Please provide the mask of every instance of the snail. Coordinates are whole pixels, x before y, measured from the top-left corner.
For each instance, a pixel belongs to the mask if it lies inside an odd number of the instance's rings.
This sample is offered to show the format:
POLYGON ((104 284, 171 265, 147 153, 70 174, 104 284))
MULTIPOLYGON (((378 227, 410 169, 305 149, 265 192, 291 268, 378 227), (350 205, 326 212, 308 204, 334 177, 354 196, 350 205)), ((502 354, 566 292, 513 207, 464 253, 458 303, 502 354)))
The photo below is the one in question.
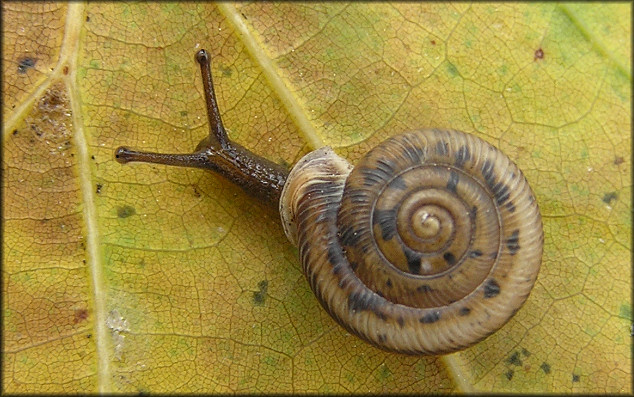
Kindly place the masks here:
POLYGON ((229 140, 221 119, 214 92, 208 52, 201 50, 195 55, 201 70, 211 134, 191 154, 164 154, 134 151, 125 147, 116 148, 115 157, 121 163, 136 161, 208 169, 221 174, 250 193, 279 207, 283 228, 290 241, 298 247, 305 276, 321 305, 340 325, 369 343, 388 351, 410 354, 439 355, 467 348, 501 328, 525 302, 536 280, 541 262, 543 239, 541 216, 533 193, 520 169, 497 148, 472 135, 454 130, 430 129, 413 131, 391 137, 369 151, 354 168, 330 148, 320 148, 304 156, 290 171, 229 140))

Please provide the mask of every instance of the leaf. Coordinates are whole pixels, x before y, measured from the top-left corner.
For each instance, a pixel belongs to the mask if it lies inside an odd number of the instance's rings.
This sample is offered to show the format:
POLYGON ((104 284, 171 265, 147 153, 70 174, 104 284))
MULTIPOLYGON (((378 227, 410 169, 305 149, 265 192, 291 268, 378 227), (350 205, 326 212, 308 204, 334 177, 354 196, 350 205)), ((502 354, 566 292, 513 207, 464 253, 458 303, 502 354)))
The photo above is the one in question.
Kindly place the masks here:
POLYGON ((405 392, 631 392, 631 107, 631 4, 359 4, 327 3, 154 4, 96 3, 85 4, 3 3, 3 148, 3 385, 6 392, 405 392), (543 215, 546 239, 542 270, 528 302, 504 328, 469 350, 442 357, 411 357, 379 351, 345 332, 321 309, 303 276, 295 248, 286 241, 275 212, 219 176, 200 170, 114 162, 113 151, 120 145, 161 152, 190 152, 208 132, 195 51, 203 47, 211 51, 215 85, 224 121, 232 139, 274 161, 289 165, 315 146, 330 145, 353 162, 387 136, 419 127, 449 127, 472 133, 498 146, 521 167, 534 190, 543 215))

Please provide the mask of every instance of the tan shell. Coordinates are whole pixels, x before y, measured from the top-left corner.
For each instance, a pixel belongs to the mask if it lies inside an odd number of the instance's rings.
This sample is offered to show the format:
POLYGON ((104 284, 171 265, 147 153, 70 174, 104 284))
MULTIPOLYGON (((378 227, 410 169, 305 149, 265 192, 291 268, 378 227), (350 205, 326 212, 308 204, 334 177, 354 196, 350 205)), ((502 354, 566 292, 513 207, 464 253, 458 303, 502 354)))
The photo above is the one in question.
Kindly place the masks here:
POLYGON ((378 347, 392 351, 414 354, 442 354, 465 348, 483 339, 504 325, 522 305, 531 291, 540 267, 543 243, 542 221, 533 194, 522 173, 512 161, 497 149, 477 137, 457 131, 439 130, 422 130, 393 137, 371 150, 352 171, 350 165, 327 147, 307 155, 293 168, 282 193, 280 209, 285 230, 290 240, 298 246, 305 275, 322 306, 345 328, 378 347))

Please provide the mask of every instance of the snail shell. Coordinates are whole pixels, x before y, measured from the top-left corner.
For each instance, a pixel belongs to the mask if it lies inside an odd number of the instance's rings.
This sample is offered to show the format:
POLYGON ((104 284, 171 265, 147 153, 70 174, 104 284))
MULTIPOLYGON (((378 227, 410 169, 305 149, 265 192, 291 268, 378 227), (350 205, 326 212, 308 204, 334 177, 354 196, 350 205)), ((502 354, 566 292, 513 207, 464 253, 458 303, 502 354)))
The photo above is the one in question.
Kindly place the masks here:
POLYGON ((542 222, 534 196, 523 174, 509 158, 494 147, 477 137, 456 131, 435 129, 416 131, 390 138, 371 150, 354 168, 327 147, 307 154, 292 170, 282 192, 280 211, 286 235, 299 249, 304 272, 313 291, 324 308, 343 327, 374 345, 390 351, 413 354, 441 354, 463 349, 483 339, 504 325, 525 302, 533 286, 540 267, 543 243, 542 222))

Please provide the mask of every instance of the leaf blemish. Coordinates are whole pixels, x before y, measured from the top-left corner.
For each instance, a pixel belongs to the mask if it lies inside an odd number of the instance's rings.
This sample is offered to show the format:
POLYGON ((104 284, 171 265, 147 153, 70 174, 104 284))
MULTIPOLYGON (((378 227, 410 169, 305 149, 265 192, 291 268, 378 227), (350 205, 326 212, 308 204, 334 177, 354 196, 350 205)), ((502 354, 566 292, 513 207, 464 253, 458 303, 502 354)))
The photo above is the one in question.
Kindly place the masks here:
POLYGON ((522 364, 522 362, 520 358, 520 353, 516 351, 506 360, 507 362, 508 363, 517 366, 521 366, 522 364))
POLYGON ((22 57, 18 62, 18 73, 22 74, 26 74, 27 70, 35 66, 36 62, 36 59, 29 57, 22 57))
POLYGON ((84 308, 80 309, 75 310, 73 322, 75 324, 79 323, 79 322, 87 319, 88 317, 88 310, 84 308))
POLYGON ((617 192, 610 192, 608 193, 607 193, 603 196, 602 201, 607 204, 611 204, 612 201, 617 199, 618 197, 618 196, 617 192))
POLYGON ((543 59, 544 57, 544 52, 542 48, 539 48, 539 49, 535 51, 534 56, 534 60, 543 59))
POLYGON ((264 304, 266 300, 267 291, 268 287, 268 282, 267 280, 263 280, 258 283, 258 285, 259 291, 255 292, 253 292, 253 303, 256 305, 260 306, 264 304))
POLYGON ((125 206, 121 206, 117 207, 117 216, 120 218, 126 218, 135 214, 136 214, 136 211, 134 207, 127 205, 123 205, 125 206))

